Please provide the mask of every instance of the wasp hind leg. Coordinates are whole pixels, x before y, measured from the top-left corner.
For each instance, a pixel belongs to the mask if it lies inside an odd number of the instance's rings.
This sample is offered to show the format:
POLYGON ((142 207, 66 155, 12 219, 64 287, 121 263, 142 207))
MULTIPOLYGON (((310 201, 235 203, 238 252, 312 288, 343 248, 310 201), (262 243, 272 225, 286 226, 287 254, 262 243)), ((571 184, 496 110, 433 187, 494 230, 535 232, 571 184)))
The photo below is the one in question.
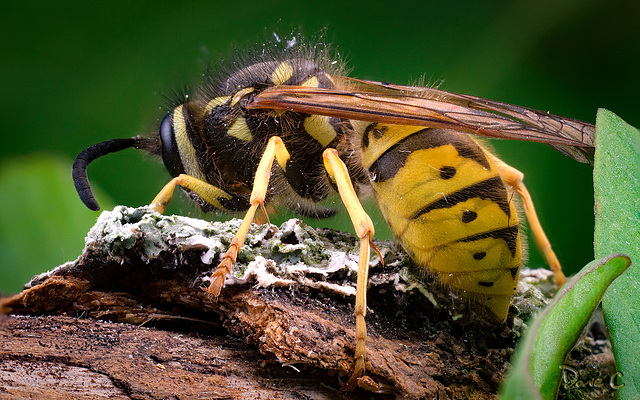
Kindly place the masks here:
POLYGON ((366 309, 366 296, 370 251, 372 247, 383 260, 381 254, 371 241, 374 233, 373 223, 362 207, 355 192, 346 166, 339 157, 336 149, 326 149, 323 154, 325 168, 337 187, 341 198, 348 211, 357 235, 360 239, 360 251, 357 277, 356 298, 354 313, 356 320, 356 330, 355 363, 353 373, 343 390, 350 391, 354 389, 356 385, 376 386, 375 382, 364 376, 365 368, 366 342, 366 325, 365 321, 366 309))
POLYGON ((536 246, 540 249, 550 268, 553 272, 558 286, 562 286, 566 281, 566 277, 563 272, 561 265, 545 233, 539 220, 531 197, 526 187, 523 182, 524 174, 518 170, 508 165, 495 157, 492 157, 498 171, 504 183, 510 186, 518 195, 521 198, 523 206, 536 246))

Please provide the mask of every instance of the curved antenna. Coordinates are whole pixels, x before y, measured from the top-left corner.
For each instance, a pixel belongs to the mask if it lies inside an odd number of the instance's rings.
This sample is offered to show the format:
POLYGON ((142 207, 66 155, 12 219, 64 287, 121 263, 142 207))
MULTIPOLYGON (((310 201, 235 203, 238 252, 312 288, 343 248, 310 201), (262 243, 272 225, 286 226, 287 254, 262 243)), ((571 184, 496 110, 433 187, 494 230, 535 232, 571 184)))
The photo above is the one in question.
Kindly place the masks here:
POLYGON ((93 194, 88 180, 87 171, 88 164, 101 156, 135 146, 138 140, 136 137, 125 139, 113 139, 95 144, 83 150, 76 158, 73 164, 72 173, 74 184, 77 192, 81 200, 85 206, 93 211, 98 211, 100 207, 93 194))

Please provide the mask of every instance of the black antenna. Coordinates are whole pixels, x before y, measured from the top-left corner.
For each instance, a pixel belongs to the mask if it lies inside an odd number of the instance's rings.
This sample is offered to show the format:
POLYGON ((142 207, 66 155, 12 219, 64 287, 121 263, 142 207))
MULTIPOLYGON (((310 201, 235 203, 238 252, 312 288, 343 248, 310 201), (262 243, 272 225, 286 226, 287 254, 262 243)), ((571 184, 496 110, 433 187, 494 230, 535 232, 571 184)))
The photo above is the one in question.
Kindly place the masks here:
POLYGON ((135 146, 138 140, 136 137, 125 139, 114 139, 98 143, 91 146, 82 151, 75 159, 72 169, 72 174, 75 187, 78 194, 81 200, 87 207, 93 211, 98 211, 100 207, 93 194, 88 180, 87 171, 88 164, 101 156, 135 146))

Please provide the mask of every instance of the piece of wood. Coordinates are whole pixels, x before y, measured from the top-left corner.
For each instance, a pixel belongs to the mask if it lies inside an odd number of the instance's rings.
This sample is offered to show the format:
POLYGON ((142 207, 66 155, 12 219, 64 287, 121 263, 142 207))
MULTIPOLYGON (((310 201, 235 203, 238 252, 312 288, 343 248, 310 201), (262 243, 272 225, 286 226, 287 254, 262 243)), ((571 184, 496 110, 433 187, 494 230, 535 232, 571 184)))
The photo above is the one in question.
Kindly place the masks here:
POLYGON ((202 336, 148 328, 134 325, 60 316, 10 316, 5 319, 0 334, 0 399, 172 399, 191 399, 334 398, 337 388, 325 384, 326 376, 322 371, 298 370, 281 365, 234 336, 202 336))
MULTIPOLYGON (((0 313, 13 314, 3 320, 0 348, 0 398, 96 398, 112 396, 116 398, 298 398, 321 399, 339 398, 339 389, 352 371, 355 340, 353 310, 357 249, 357 237, 334 231, 316 231, 293 219, 276 230, 265 226, 252 228, 233 272, 219 298, 212 300, 202 288, 236 230, 237 221, 212 225, 193 219, 154 215, 143 209, 119 208, 103 215, 89 234, 84 252, 77 260, 34 278, 23 292, 0 301, 0 313)), ((378 261, 371 264, 368 295, 367 381, 348 398, 370 398, 375 394, 384 398, 494 399, 516 340, 512 324, 528 317, 545 300, 537 289, 522 287, 514 308, 525 312, 510 315, 511 324, 503 325, 481 317, 482 312, 427 278, 418 280, 411 275, 412 262, 390 243, 378 243, 385 256, 385 266, 378 261)))

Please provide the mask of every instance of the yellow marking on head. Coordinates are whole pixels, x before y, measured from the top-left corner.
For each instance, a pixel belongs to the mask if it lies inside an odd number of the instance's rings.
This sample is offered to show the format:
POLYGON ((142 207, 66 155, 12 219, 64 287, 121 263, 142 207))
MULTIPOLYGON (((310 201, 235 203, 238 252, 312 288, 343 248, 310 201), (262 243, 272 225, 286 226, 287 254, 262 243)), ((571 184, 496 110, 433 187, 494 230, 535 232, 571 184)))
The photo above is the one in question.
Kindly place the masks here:
POLYGON ((186 174, 201 180, 205 180, 205 177, 198 165, 196 155, 196 151, 191 142, 188 136, 186 121, 183 112, 183 106, 181 105, 174 109, 173 114, 173 126, 175 138, 182 163, 184 167, 186 174))
POLYGON ((290 63, 286 62, 282 62, 273 72, 271 75, 271 79, 275 85, 280 85, 284 83, 289 80, 292 76, 294 71, 290 63))
POLYGON ((248 142, 253 139, 252 134, 246 122, 246 118, 240 117, 233 122, 227 131, 227 134, 241 140, 248 142))
POLYGON ((327 147, 337 135, 337 133, 333 127, 329 122, 329 116, 311 115, 304 119, 303 125, 305 130, 317 141, 324 147, 327 147))
POLYGON ((204 109, 203 114, 204 115, 205 115, 210 112, 215 108, 219 106, 224 104, 231 99, 231 96, 222 96, 214 98, 212 100, 208 102, 204 109))
POLYGON ((320 86, 319 81, 316 76, 312 77, 311 77, 303 82, 300 86, 306 87, 317 88, 320 86))

